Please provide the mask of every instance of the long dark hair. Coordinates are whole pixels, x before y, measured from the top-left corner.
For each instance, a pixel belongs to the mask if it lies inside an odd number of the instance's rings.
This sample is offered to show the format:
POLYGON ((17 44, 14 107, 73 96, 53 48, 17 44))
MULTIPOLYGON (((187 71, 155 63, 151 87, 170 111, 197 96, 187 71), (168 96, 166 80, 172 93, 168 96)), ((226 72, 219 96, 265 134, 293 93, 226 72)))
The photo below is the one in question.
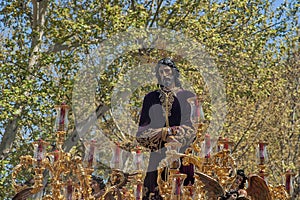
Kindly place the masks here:
POLYGON ((163 87, 163 85, 161 85, 161 79, 159 75, 159 68, 163 65, 169 66, 172 70, 175 80, 175 86, 177 87, 181 87, 181 84, 179 78, 179 71, 174 62, 171 58, 164 58, 160 60, 159 60, 157 65, 156 66, 155 73, 156 71, 156 77, 158 81, 158 85, 161 87, 163 87))

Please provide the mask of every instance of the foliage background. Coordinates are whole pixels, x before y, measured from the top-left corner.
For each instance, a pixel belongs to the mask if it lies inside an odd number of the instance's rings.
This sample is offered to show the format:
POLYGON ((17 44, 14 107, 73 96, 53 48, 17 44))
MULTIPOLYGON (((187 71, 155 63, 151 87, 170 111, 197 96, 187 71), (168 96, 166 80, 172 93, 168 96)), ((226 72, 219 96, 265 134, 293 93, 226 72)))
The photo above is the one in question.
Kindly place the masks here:
MULTIPOLYGON (((0 199, 9 199, 14 193, 11 187, 11 170, 17 164, 21 155, 33 153, 30 143, 41 137, 53 143, 54 106, 63 101, 71 105, 74 79, 86 56, 101 43, 115 34, 133 28, 165 28, 180 31, 205 46, 210 55, 214 58, 226 88, 226 100, 228 113, 221 137, 227 137, 235 142, 234 155, 240 168, 244 168, 248 174, 256 171, 255 149, 258 141, 262 140, 268 142, 269 158, 268 166, 269 176, 269 183, 276 185, 282 183, 282 176, 288 168, 299 173, 299 144, 300 140, 299 121, 299 86, 300 82, 299 71, 299 3, 295 1, 275 2, 258 0, 248 1, 244 0, 220 1, 216 0, 204 1, 192 1, 180 0, 176 1, 160 0, 155 1, 69 0, 35 0, 27 1, 7 0, 0 3, 0 26, 1 30, 0 41, 0 106, 0 151, 1 157, 0 166, 0 199)), ((113 123, 110 113, 110 106, 111 91, 127 71, 140 64, 152 62, 164 56, 177 57, 169 52, 143 49, 142 44, 136 43, 141 46, 138 51, 131 52, 115 60, 98 79, 98 87, 94 102, 100 127, 115 140, 120 140, 120 131, 113 123)), ((195 91, 209 100, 208 91, 204 86, 201 75, 187 62, 178 58, 177 61, 184 78, 191 82, 195 91)), ((70 127, 65 146, 66 151, 72 148, 72 153, 82 153, 82 146, 74 125, 73 110, 70 111, 70 127)), ((155 83, 140 88, 132 95, 130 107, 133 118, 137 120, 143 94, 155 87, 155 83)), ((29 179, 28 174, 24 174, 23 180, 29 179)), ((206 101, 206 111, 211 107, 206 101)), ((99 173, 106 166, 99 166, 99 173)), ((163 41, 156 41, 163 46, 163 41)))

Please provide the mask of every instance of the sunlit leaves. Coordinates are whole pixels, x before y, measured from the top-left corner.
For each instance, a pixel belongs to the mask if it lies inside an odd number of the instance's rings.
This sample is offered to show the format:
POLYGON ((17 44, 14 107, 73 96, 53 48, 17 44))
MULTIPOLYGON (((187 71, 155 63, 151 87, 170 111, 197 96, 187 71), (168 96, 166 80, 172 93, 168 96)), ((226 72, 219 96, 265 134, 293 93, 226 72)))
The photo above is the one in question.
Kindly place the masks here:
MULTIPOLYGON (((20 118, 16 139, 11 148, 11 152, 1 161, 1 184, 0 197, 9 197, 12 192, 10 186, 10 180, 6 178, 10 170, 18 161, 20 155, 31 153, 27 143, 40 137, 53 141, 53 106, 63 101, 71 103, 74 78, 82 67, 85 56, 99 44, 117 33, 133 28, 167 28, 181 32, 204 46, 206 51, 213 57, 226 88, 226 105, 228 110, 222 136, 231 138, 237 144, 235 154, 239 167, 245 168, 247 173, 256 171, 255 150, 257 141, 262 140, 269 142, 269 156, 272 162, 268 163, 271 183, 279 183, 280 174, 288 168, 295 168, 295 161, 299 154, 299 19, 299 3, 292 1, 284 3, 276 9, 270 2, 258 0, 214 1, 117 1, 103 0, 51 1, 43 0, 39 5, 48 2, 45 17, 45 23, 36 27, 32 1, 7 0, 0 3, 1 14, 0 65, 0 127, 2 137, 9 119, 20 118), (35 55, 37 59, 29 69, 29 63, 35 55), (38 47, 38 51, 33 50, 38 47)), ((158 51, 141 52, 136 50, 114 60, 110 67, 103 70, 96 78, 98 85, 95 98, 97 103, 102 103, 110 106, 112 91, 119 83, 126 83, 126 72, 137 70, 138 66, 148 62, 154 63, 163 56, 177 57, 174 52, 158 51)), ((204 95, 206 115, 210 117, 211 109, 209 92, 205 85, 202 75, 185 58, 177 60, 182 76, 192 84, 195 93, 204 95)), ((157 86, 153 85, 145 85, 133 91, 124 89, 123 93, 133 93, 127 106, 136 123, 143 95, 157 86)), ((116 139, 119 131, 108 113, 98 121, 106 128, 104 132, 116 139)), ((164 49, 163 39, 156 42, 164 49)), ((182 44, 178 43, 178 50, 182 44)))

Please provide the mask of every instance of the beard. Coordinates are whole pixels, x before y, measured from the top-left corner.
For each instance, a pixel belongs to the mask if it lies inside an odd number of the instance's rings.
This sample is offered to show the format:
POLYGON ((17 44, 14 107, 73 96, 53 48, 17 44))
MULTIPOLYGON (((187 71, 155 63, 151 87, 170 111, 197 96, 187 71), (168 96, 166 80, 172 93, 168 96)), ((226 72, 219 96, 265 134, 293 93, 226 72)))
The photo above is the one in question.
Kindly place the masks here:
POLYGON ((163 83, 161 84, 165 87, 169 87, 173 85, 172 84, 174 83, 174 77, 173 76, 171 77, 167 77, 163 78, 161 82, 163 83))

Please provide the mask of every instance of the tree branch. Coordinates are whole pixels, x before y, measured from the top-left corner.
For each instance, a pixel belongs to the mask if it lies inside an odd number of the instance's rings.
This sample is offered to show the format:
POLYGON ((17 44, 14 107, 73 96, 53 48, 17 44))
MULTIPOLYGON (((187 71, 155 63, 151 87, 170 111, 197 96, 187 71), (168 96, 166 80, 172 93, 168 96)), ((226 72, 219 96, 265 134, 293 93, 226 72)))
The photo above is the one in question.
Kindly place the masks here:
MULTIPOLYGON (((76 145, 80 138, 79 137, 78 132, 80 132, 80 134, 85 134, 89 129, 94 122, 94 118, 92 114, 90 117, 89 117, 84 121, 79 124, 78 123, 78 127, 81 127, 81 130, 79 130, 75 129, 72 133, 69 134, 69 136, 65 142, 64 146, 64 150, 67 152, 70 151, 71 148, 76 145)), ((96 118, 99 119, 105 112, 109 110, 109 107, 101 104, 96 109, 96 118)))
POLYGON ((61 44, 57 43, 49 48, 46 52, 49 53, 54 53, 65 50, 68 50, 72 48, 76 48, 83 44, 91 45, 92 44, 97 44, 101 42, 102 41, 97 38, 95 39, 84 43, 82 42, 73 42, 72 44, 68 45, 61 44))
POLYGON ((9 151, 13 142, 14 142, 15 138, 17 133, 18 127, 19 116, 17 116, 13 118, 15 119, 10 119, 7 124, 5 130, 5 131, 2 138, 0 146, 0 151, 1 157, 5 156, 9 151))
POLYGON ((152 27, 158 15, 160 8, 162 4, 163 0, 161 0, 158 4, 157 8, 152 21, 151 22, 150 26, 148 27, 152 27))

